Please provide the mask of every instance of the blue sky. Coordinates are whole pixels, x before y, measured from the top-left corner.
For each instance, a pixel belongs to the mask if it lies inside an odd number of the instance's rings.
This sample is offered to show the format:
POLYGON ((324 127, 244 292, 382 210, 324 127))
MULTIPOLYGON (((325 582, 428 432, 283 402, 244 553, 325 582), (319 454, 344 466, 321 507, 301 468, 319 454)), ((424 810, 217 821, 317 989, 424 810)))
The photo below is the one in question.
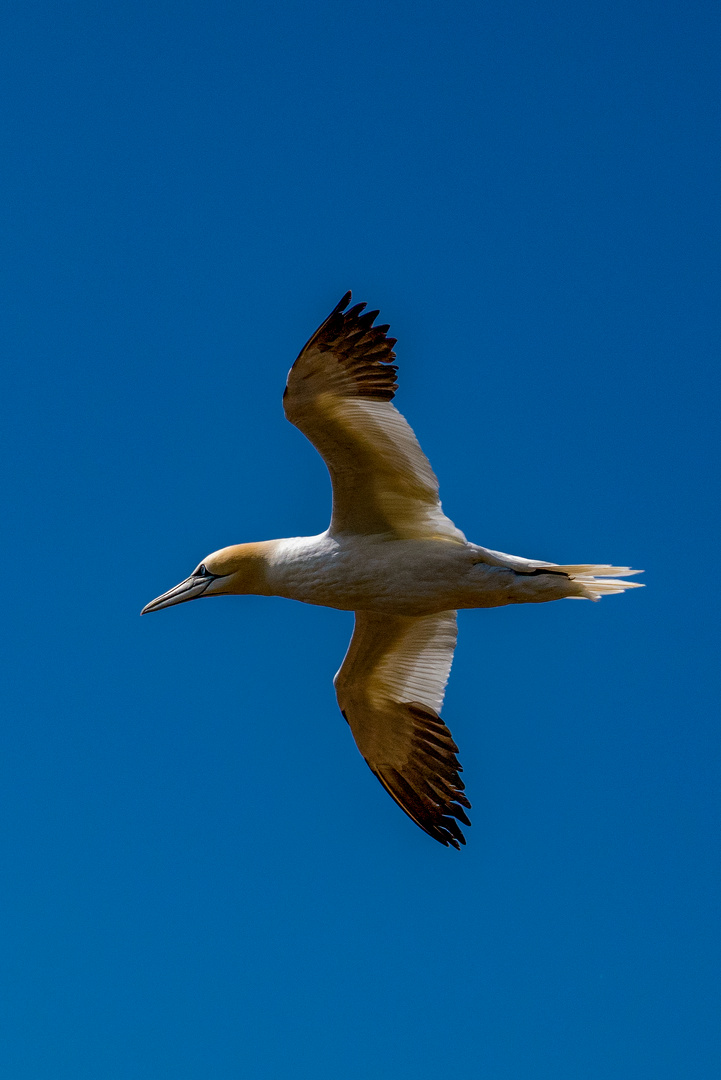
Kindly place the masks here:
POLYGON ((718 1075, 718 602, 714 568, 718 534, 718 7, 709 3, 363 3, 37 3, 6 6, 2 72, 3 387, 4 709, 0 753, 3 1074, 16 1080, 248 1080, 482 1077, 486 1080, 670 1080, 718 1075), (534 558, 640 565, 649 588, 603 601, 464 612, 444 716, 460 746, 473 813, 468 846, 460 854, 437 845, 400 814, 364 765, 337 710, 331 680, 347 646, 352 616, 275 599, 231 598, 137 618, 143 604, 187 575, 206 553, 231 542, 321 532, 329 516, 329 487, 322 462, 281 414, 284 375, 304 341, 348 287, 392 324, 401 368, 398 401, 435 467, 446 511, 475 542, 534 558))

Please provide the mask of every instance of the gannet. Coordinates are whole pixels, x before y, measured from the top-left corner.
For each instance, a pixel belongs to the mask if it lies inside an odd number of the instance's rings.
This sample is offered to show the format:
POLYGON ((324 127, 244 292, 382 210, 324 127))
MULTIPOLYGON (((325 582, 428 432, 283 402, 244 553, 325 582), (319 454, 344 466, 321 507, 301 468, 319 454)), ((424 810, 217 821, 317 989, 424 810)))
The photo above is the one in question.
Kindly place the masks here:
POLYGON ((283 397, 285 416, 311 441, 326 462, 332 485, 332 513, 329 527, 318 535, 231 545, 207 555, 188 578, 144 607, 141 615, 202 597, 236 594, 277 596, 355 612, 355 627, 347 653, 334 681, 338 703, 362 756, 385 789, 412 820, 439 843, 459 849, 466 841, 458 823, 470 825, 457 747, 440 714, 457 638, 457 610, 575 598, 596 599, 640 585, 623 579, 641 571, 606 565, 562 565, 510 555, 471 543, 442 511, 437 479, 409 424, 391 403, 397 390, 394 339, 388 336, 389 325, 374 325, 378 311, 365 312, 363 302, 351 307, 349 291, 306 343, 290 370, 283 397))

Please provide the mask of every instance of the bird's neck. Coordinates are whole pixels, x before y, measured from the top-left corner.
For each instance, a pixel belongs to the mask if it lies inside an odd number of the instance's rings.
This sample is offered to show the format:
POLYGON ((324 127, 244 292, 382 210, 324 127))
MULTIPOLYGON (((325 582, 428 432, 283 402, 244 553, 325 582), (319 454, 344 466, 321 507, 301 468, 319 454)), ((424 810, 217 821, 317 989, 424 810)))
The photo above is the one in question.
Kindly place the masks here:
POLYGON ((272 540, 232 545, 214 554, 212 567, 213 573, 224 576, 222 592, 232 594, 245 594, 268 595, 272 592, 269 582, 269 566, 273 551, 278 542, 272 540))

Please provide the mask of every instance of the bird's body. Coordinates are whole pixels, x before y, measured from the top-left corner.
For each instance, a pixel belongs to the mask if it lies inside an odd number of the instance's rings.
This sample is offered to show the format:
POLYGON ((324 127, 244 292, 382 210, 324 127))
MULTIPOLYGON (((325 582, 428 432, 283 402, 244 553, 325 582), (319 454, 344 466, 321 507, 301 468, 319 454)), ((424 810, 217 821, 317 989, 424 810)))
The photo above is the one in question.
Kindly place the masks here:
POLYGON ((523 565, 525 561, 488 550, 466 541, 441 538, 418 539, 395 539, 380 535, 343 535, 335 537, 328 531, 316 536, 273 540, 262 545, 263 579, 256 588, 260 595, 272 595, 337 609, 414 616, 428 615, 451 609, 492 607, 517 603, 540 602, 567 597, 586 597, 585 586, 556 571, 538 572, 538 564, 523 565))
POLYGON ((437 841, 457 847, 465 841, 457 821, 469 824, 455 743, 439 714, 456 644, 456 610, 574 598, 596 599, 637 585, 624 579, 635 572, 628 568, 585 564, 566 566, 508 555, 472 544, 442 511, 436 478, 409 425, 391 403, 396 389, 392 345, 387 326, 373 327, 376 312, 361 315, 363 304, 347 310, 349 292, 307 343, 289 373, 284 399, 286 416, 313 442, 327 464, 333 486, 333 510, 329 529, 318 535, 235 545, 210 554, 188 579, 146 606, 145 613, 204 596, 245 593, 280 597, 356 612, 356 625, 348 653, 334 681, 340 708, 368 765, 405 812, 437 841))

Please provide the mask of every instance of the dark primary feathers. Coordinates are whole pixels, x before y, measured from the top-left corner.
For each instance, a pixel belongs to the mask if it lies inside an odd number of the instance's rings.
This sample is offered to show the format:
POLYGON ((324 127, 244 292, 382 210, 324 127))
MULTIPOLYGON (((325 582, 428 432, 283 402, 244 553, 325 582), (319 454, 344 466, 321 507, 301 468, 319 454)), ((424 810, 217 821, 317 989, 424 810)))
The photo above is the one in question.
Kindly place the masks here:
POLYGON ((392 399, 397 388, 396 376, 398 367, 391 363, 396 354, 393 349, 397 339, 386 336, 390 324, 373 327, 373 323, 378 314, 379 310, 362 313, 366 307, 366 303, 360 303, 344 311, 352 298, 349 290, 301 350, 299 358, 307 351, 314 348, 321 352, 332 352, 347 373, 352 376, 357 396, 388 401, 392 399))
POLYGON ((390 765, 369 765, 384 787, 410 818, 431 836, 446 846, 451 845, 457 849, 467 842, 457 822, 472 825, 463 808, 471 809, 471 804, 463 792, 465 786, 459 775, 462 769, 456 755, 458 750, 449 730, 439 715, 418 703, 410 702, 406 707, 413 729, 408 758, 402 771, 390 765))

